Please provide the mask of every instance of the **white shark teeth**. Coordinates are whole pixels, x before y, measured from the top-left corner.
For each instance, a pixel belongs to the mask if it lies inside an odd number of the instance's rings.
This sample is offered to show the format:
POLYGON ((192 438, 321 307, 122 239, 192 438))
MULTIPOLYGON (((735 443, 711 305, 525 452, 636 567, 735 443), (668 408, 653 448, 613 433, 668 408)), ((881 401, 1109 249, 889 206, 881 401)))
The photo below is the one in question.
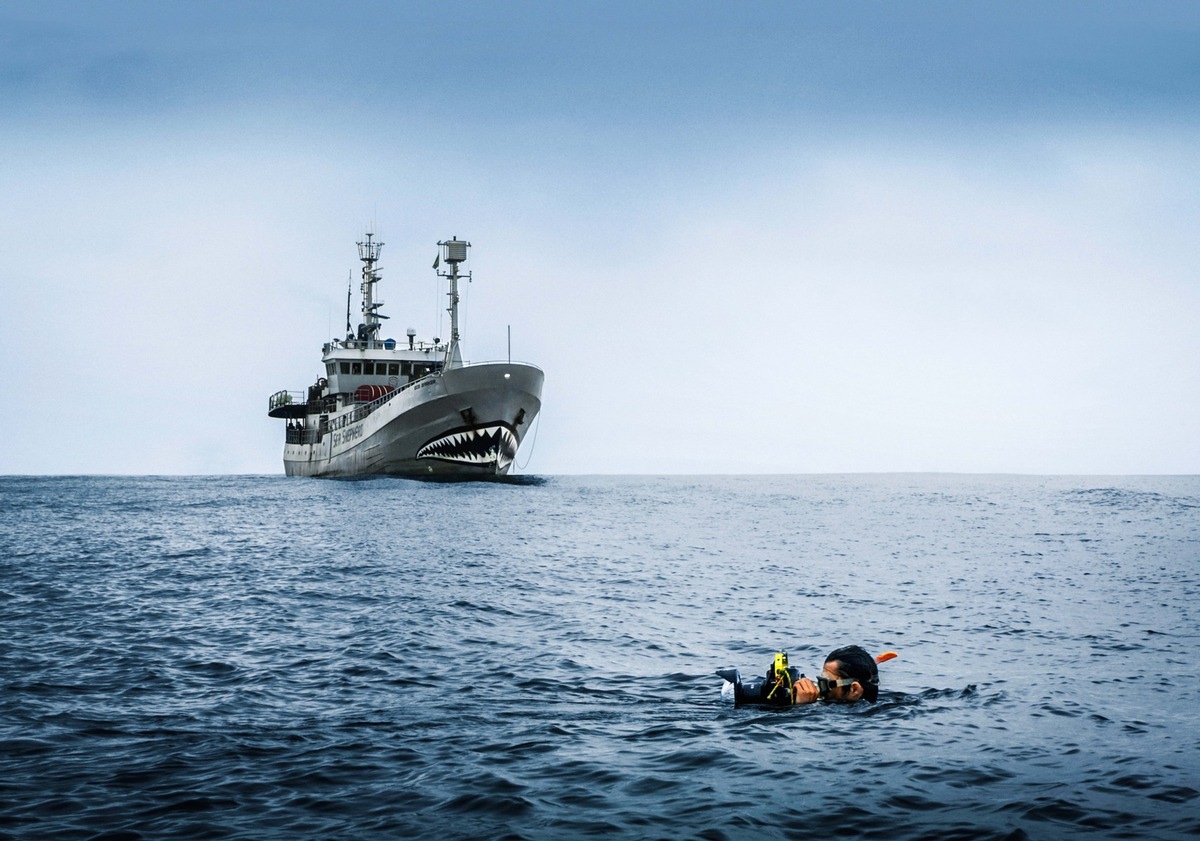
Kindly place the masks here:
POLYGON ((466 464, 481 465, 496 463, 503 465, 510 463, 515 456, 518 443, 515 435, 508 426, 501 424, 493 424, 455 432, 441 437, 421 447, 416 458, 433 458, 466 464))

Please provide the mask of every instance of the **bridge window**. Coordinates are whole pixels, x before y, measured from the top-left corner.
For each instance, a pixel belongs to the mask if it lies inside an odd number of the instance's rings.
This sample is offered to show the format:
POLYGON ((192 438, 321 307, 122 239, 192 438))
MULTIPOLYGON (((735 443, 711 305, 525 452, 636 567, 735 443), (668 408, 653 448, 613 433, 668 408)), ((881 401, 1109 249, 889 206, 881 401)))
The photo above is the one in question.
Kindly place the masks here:
POLYGON ((344 361, 340 363, 340 373, 344 375, 350 375, 350 363, 344 361))
POLYGON ((354 375, 361 375, 362 371, 362 364, 359 362, 353 362, 351 365, 351 373, 354 375))
POLYGON ((375 375, 375 365, 372 361, 364 362, 364 375, 375 375))

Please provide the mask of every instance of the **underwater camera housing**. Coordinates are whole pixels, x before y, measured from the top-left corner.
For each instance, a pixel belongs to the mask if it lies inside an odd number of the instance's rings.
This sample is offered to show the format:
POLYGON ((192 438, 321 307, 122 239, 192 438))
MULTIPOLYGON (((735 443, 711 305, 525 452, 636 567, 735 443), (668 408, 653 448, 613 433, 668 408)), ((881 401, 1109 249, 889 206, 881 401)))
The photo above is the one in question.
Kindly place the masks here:
POLYGON ((732 694, 727 687, 723 687, 722 696, 726 697, 731 694, 736 705, 750 704, 783 707, 792 705, 793 701, 792 685, 803 675, 794 667, 788 666, 787 652, 777 652, 765 675, 752 677, 743 679, 738 669, 730 668, 717 670, 717 675, 723 678, 732 688, 732 694))

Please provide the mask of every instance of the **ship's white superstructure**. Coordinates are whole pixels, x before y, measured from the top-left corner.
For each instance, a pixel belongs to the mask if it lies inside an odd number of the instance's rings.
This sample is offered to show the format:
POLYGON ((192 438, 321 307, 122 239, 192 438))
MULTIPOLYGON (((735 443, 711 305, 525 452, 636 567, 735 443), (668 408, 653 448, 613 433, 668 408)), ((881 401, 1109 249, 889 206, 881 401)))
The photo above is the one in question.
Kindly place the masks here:
POLYGON ((287 420, 283 465, 288 476, 341 476, 400 475, 457 478, 484 478, 508 475, 521 442, 541 408, 542 371, 531 364, 510 361, 470 364, 463 362, 459 331, 459 280, 470 275, 459 273, 471 243, 455 238, 440 243, 434 270, 449 282, 450 339, 419 342, 411 327, 402 341, 380 336, 385 318, 376 291, 382 275, 378 262, 381 245, 370 232, 358 246, 362 269, 362 321, 353 332, 347 317, 347 338, 331 340, 323 346, 324 374, 305 392, 279 391, 269 398, 269 416, 287 420))

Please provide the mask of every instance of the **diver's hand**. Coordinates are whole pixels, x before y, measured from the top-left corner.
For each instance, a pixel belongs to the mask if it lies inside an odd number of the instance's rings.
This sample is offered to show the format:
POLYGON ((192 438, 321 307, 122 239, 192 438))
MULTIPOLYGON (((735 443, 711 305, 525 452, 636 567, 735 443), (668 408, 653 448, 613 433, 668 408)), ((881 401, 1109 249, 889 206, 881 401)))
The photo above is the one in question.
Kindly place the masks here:
POLYGON ((801 676, 793 685, 793 704, 804 704, 816 702, 819 698, 819 689, 809 678, 801 676))

